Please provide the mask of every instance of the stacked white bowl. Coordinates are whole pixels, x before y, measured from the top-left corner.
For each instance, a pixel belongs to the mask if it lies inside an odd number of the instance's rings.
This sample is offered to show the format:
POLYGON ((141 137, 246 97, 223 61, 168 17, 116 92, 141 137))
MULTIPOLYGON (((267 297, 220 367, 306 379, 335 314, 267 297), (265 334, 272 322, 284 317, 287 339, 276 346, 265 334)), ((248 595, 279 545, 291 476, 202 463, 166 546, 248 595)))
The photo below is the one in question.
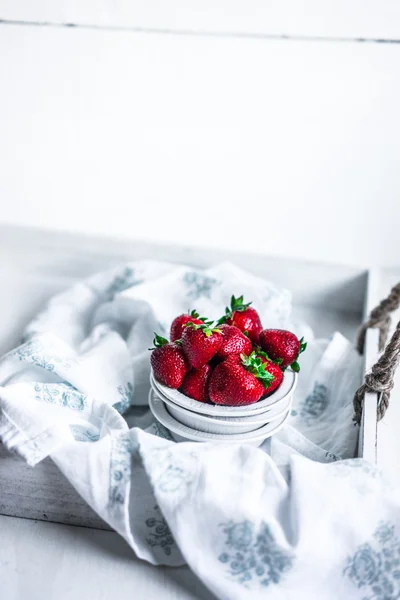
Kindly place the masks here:
POLYGON ((150 376, 151 389, 149 396, 149 402, 150 408, 156 420, 166 427, 176 441, 208 441, 228 443, 246 443, 257 446, 261 445, 263 441, 279 431, 284 425, 290 414, 293 394, 297 381, 297 374, 289 369, 285 371, 282 383, 278 389, 270 396, 253 404, 242 406, 224 406, 205 403, 192 399, 178 391, 167 387, 158 382, 152 372, 150 376))

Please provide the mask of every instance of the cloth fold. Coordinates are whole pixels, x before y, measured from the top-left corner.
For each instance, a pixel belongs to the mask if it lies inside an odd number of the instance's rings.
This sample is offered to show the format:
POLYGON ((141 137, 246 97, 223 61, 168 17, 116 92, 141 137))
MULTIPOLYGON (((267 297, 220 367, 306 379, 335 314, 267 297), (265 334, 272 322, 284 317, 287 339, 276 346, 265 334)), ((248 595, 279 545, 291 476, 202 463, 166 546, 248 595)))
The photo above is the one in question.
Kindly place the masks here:
POLYGON ((302 368, 289 422, 278 434, 258 448, 242 445, 235 446, 173 442, 168 431, 153 420, 146 406, 149 388, 149 349, 154 331, 166 335, 173 317, 194 307, 210 319, 219 317, 233 292, 253 301, 265 327, 291 328, 298 336, 309 329, 306 324, 291 324, 291 293, 228 263, 205 270, 153 261, 140 261, 95 276, 54 297, 23 333, 25 342, 0 360, 0 439, 9 450, 17 453, 33 466, 49 455, 73 486, 98 514, 126 539, 138 556, 154 564, 177 566, 187 563, 219 598, 233 600, 241 598, 394 598, 400 595, 399 491, 386 482, 376 468, 360 460, 342 460, 354 456, 358 433, 352 422, 352 396, 360 380, 361 361, 349 342, 337 331, 330 340, 310 340, 307 352, 302 357, 302 368))

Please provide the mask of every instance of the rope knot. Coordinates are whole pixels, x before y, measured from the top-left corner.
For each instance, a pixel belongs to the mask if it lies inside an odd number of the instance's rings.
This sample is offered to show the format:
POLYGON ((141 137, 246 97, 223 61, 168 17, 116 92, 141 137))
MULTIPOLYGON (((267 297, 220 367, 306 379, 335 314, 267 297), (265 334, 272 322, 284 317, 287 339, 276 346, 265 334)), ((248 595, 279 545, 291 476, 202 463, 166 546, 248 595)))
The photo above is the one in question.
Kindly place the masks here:
POLYGON ((368 373, 365 377, 365 387, 367 392, 378 393, 386 392, 389 393, 393 389, 394 383, 392 379, 386 374, 382 374, 382 377, 374 375, 373 373, 368 373))
MULTIPOLYGON (((384 415, 389 405, 390 393, 394 386, 394 375, 400 360, 400 321, 389 343, 386 347, 383 353, 377 362, 372 368, 370 373, 366 374, 364 382, 356 392, 353 403, 355 412, 354 421, 359 424, 361 419, 365 393, 376 393, 380 395, 379 402, 377 406, 377 417, 379 421, 384 415)), ((360 329, 357 342, 357 347, 360 354, 364 352, 365 339, 368 328, 379 328, 380 332, 379 341, 379 349, 382 350, 385 346, 391 323, 390 313, 399 308, 400 304, 400 282, 392 288, 388 297, 382 301, 378 306, 371 311, 369 318, 360 329)))

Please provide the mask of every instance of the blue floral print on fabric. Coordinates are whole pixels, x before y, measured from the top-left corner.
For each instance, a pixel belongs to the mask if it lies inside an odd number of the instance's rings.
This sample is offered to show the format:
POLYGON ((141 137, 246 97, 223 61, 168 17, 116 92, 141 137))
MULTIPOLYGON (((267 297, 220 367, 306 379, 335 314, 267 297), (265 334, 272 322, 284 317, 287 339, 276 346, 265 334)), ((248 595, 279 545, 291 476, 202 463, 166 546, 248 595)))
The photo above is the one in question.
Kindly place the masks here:
POLYGON ((173 537, 169 528, 157 504, 154 508, 156 513, 155 517, 148 518, 145 522, 147 527, 151 530, 146 538, 146 540, 150 547, 160 547, 167 556, 170 556, 172 548, 175 544, 173 537))
POLYGON ((382 521, 377 528, 370 543, 365 543, 358 548, 354 555, 348 558, 343 574, 351 580, 354 585, 365 593, 362 600, 394 600, 400 598, 400 540, 395 534, 395 527, 392 523, 382 521))
POLYGON ((350 477, 354 478, 357 473, 364 473, 374 479, 380 478, 382 474, 379 468, 364 459, 360 458, 354 458, 341 461, 337 464, 329 466, 329 472, 335 476, 346 477, 350 477))
POLYGON ((214 288, 219 282, 214 278, 195 271, 191 271, 184 274, 183 281, 187 290, 187 297, 193 300, 197 300, 202 297, 211 298, 211 295, 214 288))
POLYGON ((365 460, 360 458, 355 458, 332 463, 329 466, 329 475, 343 479, 349 480, 349 485, 358 493, 362 496, 369 494, 376 494, 380 489, 384 494, 393 491, 393 483, 390 479, 385 477, 379 468, 365 460))
POLYGON ((98 433, 93 433, 87 429, 80 425, 70 425, 70 428, 75 440, 75 441, 86 442, 95 442, 99 440, 100 436, 98 433))
POLYGON ((124 505, 130 481, 131 471, 132 444, 128 432, 117 436, 112 436, 112 442, 110 470, 110 479, 109 500, 111 505, 124 505))
POLYGON ((161 491, 165 493, 169 493, 178 491, 187 486, 191 483, 192 479, 192 475, 179 465, 170 464, 165 470, 159 478, 157 483, 158 487, 161 491))
POLYGON ((117 275, 106 289, 106 296, 112 299, 116 294, 121 292, 135 285, 142 283, 142 280, 136 278, 134 269, 130 267, 126 267, 121 274, 117 275))
POLYGON ((277 584, 281 581, 283 574, 292 568, 293 557, 281 548, 275 540, 268 525, 262 522, 257 530, 252 522, 247 520, 240 522, 230 521, 221 525, 223 531, 226 537, 225 544, 225 549, 219 556, 219 561, 227 565, 229 576, 246 587, 253 587, 254 584, 258 586, 267 587, 271 584, 277 584))
POLYGON ((117 390, 121 396, 121 400, 112 406, 122 415, 130 406, 132 402, 133 396, 133 385, 129 381, 125 387, 121 386, 123 385, 117 387, 117 390))
POLYGON ((34 389, 36 393, 35 398, 40 401, 43 401, 65 407, 72 409, 70 410, 83 411, 86 407, 86 395, 78 391, 77 389, 67 382, 54 384, 42 383, 37 382, 34 386, 34 389))
POLYGON ((156 486, 161 492, 169 494, 179 492, 186 493, 187 490, 191 485, 196 475, 195 463, 196 459, 195 454, 184 457, 173 456, 168 452, 164 459, 159 466, 159 471, 156 482, 156 486))
POLYGON ((59 365, 67 369, 71 367, 71 362, 64 358, 57 356, 49 356, 45 351, 42 343, 38 340, 31 340, 16 350, 15 353, 16 357, 20 360, 37 366, 52 372, 55 370, 57 365, 59 365))
POLYGON ((189 496, 193 485, 197 480, 199 473, 198 457, 195 451, 185 452, 181 452, 177 444, 169 444, 168 446, 164 445, 158 448, 154 448, 145 458, 145 462, 148 464, 151 473, 152 483, 156 491, 160 494, 166 494, 170 497, 170 501, 174 503, 180 502, 189 496))
POLYGON ((325 385, 315 382, 313 390, 304 400, 300 408, 300 417, 307 424, 311 424, 313 420, 318 419, 326 409, 329 403, 329 390, 325 385))

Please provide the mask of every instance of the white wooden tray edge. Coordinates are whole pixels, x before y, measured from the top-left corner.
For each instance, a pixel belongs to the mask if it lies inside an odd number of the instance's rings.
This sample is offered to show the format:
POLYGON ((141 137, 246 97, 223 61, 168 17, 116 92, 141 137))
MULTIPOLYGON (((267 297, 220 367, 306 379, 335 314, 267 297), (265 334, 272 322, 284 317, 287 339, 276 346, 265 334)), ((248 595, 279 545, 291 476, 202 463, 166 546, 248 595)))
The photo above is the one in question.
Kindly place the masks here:
MULTIPOLYGON (((366 393, 364 401, 364 405, 360 428, 358 448, 358 456, 374 464, 377 464, 377 412, 378 394, 366 393)), ((366 319, 371 311, 379 302, 380 276, 379 271, 371 269, 368 273, 366 300, 364 312, 364 319, 366 319)), ((364 354, 364 366, 363 373, 368 372, 377 359, 379 354, 379 329, 368 329, 366 333, 365 349, 364 354)))

